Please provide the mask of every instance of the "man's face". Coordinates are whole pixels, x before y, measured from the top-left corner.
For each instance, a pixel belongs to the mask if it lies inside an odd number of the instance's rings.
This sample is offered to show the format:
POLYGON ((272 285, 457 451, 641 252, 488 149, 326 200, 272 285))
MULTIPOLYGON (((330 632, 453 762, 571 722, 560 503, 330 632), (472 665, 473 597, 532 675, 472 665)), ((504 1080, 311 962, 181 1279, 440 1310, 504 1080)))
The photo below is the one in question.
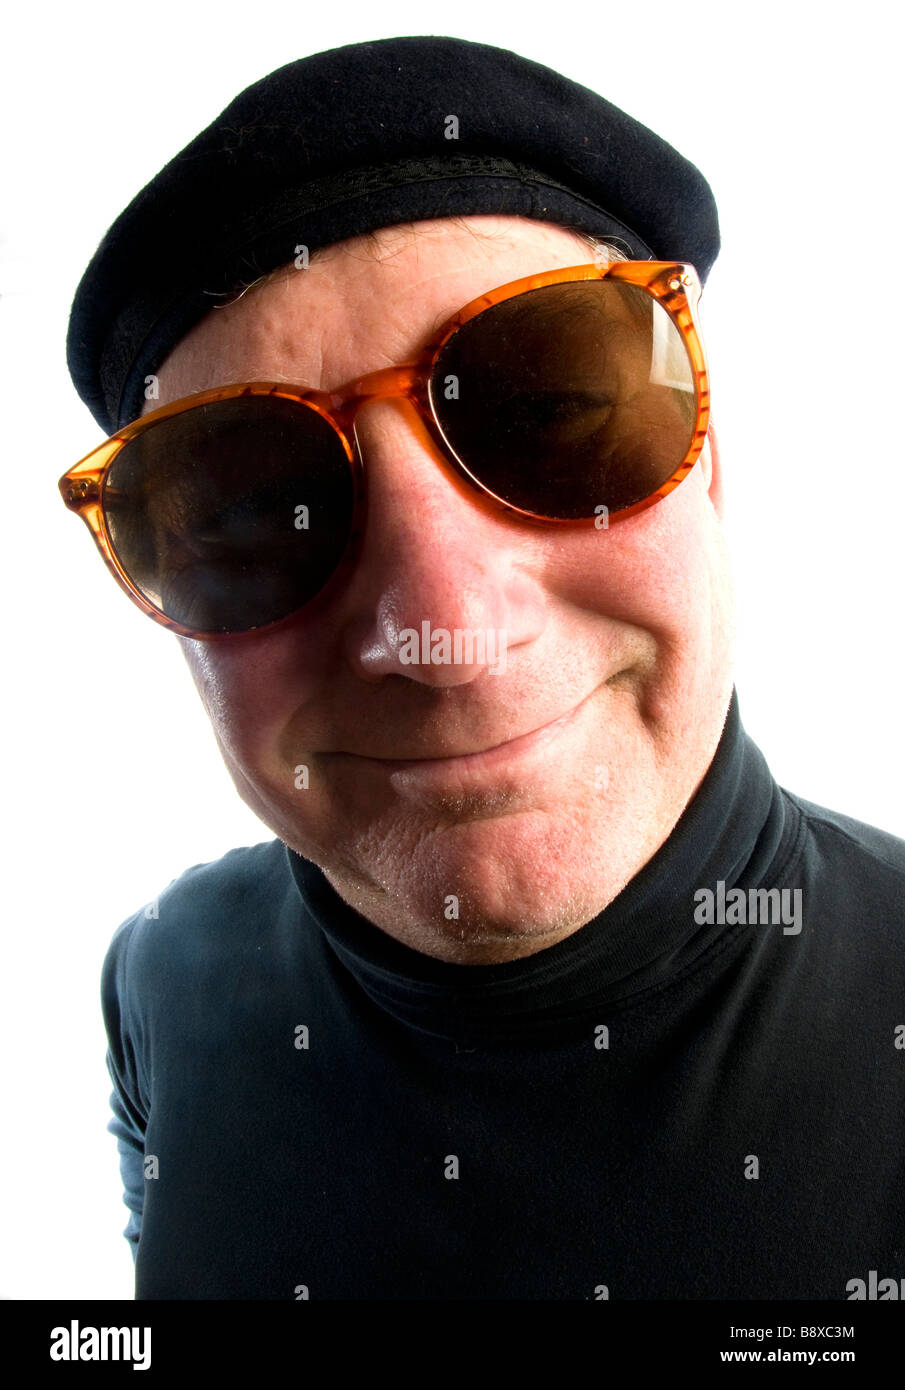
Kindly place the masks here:
MULTIPOLYGON (((664 841, 703 777, 717 744, 731 692, 731 595, 721 524, 719 464, 708 449, 685 481, 659 504, 609 528, 540 526, 492 510, 444 466, 411 402, 381 399, 359 410, 357 432, 368 480, 366 529, 357 563, 325 601, 278 630, 220 642, 179 639, 242 799, 293 849, 321 866, 337 892, 364 916, 407 945, 442 959, 482 964, 529 955, 569 935, 603 909, 664 841), (435 629, 505 634, 505 659, 435 664, 403 634, 435 629)), ((444 319, 482 293, 520 277, 589 261, 588 247, 563 228, 521 219, 483 217, 384 230, 375 249, 358 239, 313 255, 309 267, 267 283, 207 317, 174 349, 159 372, 160 404, 228 383, 273 379, 330 391, 365 373, 412 360, 444 319)))

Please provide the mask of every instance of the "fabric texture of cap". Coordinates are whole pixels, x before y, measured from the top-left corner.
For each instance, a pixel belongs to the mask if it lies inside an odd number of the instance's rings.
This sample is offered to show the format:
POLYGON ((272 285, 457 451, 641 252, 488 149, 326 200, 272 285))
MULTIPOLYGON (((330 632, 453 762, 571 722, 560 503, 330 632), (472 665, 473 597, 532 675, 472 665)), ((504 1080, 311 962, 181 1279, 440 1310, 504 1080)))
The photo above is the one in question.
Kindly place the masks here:
POLYGON ((77 391, 107 434, 141 415, 146 376, 155 372, 178 341, 217 304, 307 248, 308 255, 335 242, 397 223, 472 214, 503 214, 550 221, 612 241, 632 259, 689 260, 705 280, 720 247, 717 214, 711 189, 699 171, 661 138, 587 88, 507 50, 445 37, 407 37, 351 45, 291 62, 247 88, 133 199, 102 240, 76 290, 69 322, 66 360, 77 391))

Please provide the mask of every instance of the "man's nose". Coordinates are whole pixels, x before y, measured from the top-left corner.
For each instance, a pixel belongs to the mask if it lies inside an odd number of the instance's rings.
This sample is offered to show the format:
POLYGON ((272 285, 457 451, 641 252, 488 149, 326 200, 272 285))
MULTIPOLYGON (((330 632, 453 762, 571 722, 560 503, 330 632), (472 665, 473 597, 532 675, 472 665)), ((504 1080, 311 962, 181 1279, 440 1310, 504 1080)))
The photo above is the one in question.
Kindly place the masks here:
POLYGON ((546 621, 541 581, 531 573, 525 523, 503 517, 441 457, 416 407, 408 400, 385 400, 364 405, 356 417, 356 434, 366 477, 366 516, 363 540, 347 596, 356 615, 345 632, 346 655, 361 678, 376 680, 388 674, 400 674, 428 685, 451 686, 474 680, 483 670, 504 670, 508 651, 539 636, 546 621))

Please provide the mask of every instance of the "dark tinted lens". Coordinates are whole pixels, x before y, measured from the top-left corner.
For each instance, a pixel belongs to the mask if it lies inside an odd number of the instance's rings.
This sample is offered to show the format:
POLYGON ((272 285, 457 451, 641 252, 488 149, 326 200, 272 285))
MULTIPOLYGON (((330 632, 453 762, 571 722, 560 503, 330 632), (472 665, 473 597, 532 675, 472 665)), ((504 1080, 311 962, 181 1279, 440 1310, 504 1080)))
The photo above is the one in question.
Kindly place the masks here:
POLYGON ((354 509, 354 481, 341 439, 316 411, 281 398, 247 396, 206 404, 154 424, 124 447, 110 467, 102 500, 111 542, 121 564, 140 591, 165 615, 199 632, 240 632, 271 623, 297 610, 321 589, 338 565, 349 539, 354 509))
POLYGON ((467 469, 495 494, 528 512, 562 519, 592 517, 601 503, 612 513, 650 496, 675 473, 687 455, 696 427, 697 409, 692 367, 681 335, 662 306, 643 289, 615 281, 603 280, 546 286, 503 301, 471 319, 449 341, 438 358, 431 385, 432 399, 446 439, 467 469))

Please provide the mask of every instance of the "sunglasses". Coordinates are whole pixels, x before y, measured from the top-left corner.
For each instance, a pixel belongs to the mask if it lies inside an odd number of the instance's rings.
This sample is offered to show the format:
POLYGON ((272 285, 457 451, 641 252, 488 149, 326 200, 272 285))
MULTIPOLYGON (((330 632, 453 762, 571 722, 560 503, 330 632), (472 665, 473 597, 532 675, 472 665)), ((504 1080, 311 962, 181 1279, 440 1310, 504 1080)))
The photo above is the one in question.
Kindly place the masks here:
POLYGON ((121 428, 67 472, 58 485, 66 505, 83 518, 114 578, 144 613, 173 632, 200 640, 243 634, 288 621, 331 588, 353 561, 364 529, 365 469, 355 430, 356 411, 369 401, 399 396, 414 402, 441 460, 471 497, 526 524, 610 527, 663 499, 692 470, 707 436, 709 397, 706 364, 696 315, 701 286, 692 265, 647 261, 578 266, 523 278, 480 296, 447 321, 413 363, 374 372, 331 393, 268 381, 231 385, 185 397, 121 428))

